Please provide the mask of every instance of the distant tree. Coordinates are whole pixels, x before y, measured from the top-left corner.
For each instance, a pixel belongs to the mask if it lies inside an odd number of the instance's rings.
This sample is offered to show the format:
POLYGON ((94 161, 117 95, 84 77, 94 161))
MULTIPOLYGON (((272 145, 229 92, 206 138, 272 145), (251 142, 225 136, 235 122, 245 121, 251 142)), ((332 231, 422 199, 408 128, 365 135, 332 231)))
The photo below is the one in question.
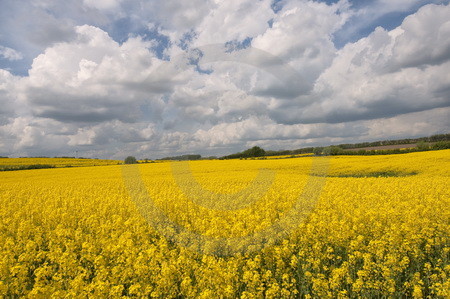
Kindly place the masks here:
POLYGON ((423 150, 428 150, 430 147, 429 143, 426 142, 422 140, 418 142, 416 146, 418 150, 425 151, 423 150))
POLYGON ((361 149, 356 152, 358 155, 365 155, 366 154, 366 150, 365 149, 361 149))
POLYGON ((313 149, 313 153, 316 155, 322 155, 323 149, 325 148, 321 147, 316 147, 313 149))
POLYGON ((325 147, 322 152, 323 155, 337 155, 343 152, 343 151, 340 147, 336 146, 327 146, 329 147, 325 147))
POLYGON ((243 155, 243 157, 260 157, 265 156, 266 153, 265 150, 257 146, 251 147, 253 148, 248 149, 242 153, 243 155))
POLYGON ((449 149, 450 147, 450 141, 439 141, 432 145, 432 149, 436 150, 449 149))
POLYGON ((137 164, 137 161, 135 157, 133 156, 129 156, 124 160, 125 164, 137 164))

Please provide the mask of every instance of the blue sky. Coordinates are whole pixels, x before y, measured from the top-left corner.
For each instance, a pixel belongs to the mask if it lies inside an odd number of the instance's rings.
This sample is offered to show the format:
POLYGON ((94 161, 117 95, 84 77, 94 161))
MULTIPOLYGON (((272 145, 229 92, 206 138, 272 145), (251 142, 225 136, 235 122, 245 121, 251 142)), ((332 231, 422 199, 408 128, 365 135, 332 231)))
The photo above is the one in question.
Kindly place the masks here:
POLYGON ((295 148, 314 145, 421 136, 448 132, 449 99, 450 17, 448 0, 309 1, 305 0, 261 1, 136 1, 110 0, 58 1, 54 0, 24 1, 2 0, 0 7, 0 155, 70 155, 77 150, 85 156, 120 158, 129 154, 154 158, 172 154, 194 153, 222 155, 256 145, 270 149, 295 148))

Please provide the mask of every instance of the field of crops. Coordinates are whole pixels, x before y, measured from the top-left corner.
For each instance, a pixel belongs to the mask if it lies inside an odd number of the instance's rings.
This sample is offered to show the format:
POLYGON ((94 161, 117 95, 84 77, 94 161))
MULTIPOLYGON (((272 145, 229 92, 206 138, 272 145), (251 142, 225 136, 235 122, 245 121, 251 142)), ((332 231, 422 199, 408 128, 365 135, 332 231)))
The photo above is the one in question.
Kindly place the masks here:
POLYGON ((0 172, 0 297, 59 298, 136 296, 162 298, 188 297, 211 298, 285 298, 428 297, 450 297, 450 194, 449 187, 450 149, 397 155, 372 156, 301 157, 293 159, 245 160, 223 160, 151 163, 147 164, 45 169, 0 172))
POLYGON ((122 161, 116 160, 90 159, 82 158, 0 158, 0 170, 15 170, 39 168, 40 165, 43 168, 75 167, 86 166, 96 166, 115 165, 122 164, 122 161))

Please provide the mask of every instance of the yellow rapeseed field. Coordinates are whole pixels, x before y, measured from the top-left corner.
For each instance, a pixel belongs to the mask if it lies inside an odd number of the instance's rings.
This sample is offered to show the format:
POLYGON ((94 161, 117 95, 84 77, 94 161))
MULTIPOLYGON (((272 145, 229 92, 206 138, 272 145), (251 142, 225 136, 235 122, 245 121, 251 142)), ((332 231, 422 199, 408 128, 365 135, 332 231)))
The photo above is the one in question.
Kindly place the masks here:
POLYGON ((93 159, 77 158, 0 158, 0 169, 8 167, 16 167, 34 165, 48 165, 56 167, 69 167, 90 166, 113 165, 122 164, 122 161, 114 160, 93 159))
POLYGON ((374 297, 399 298, 450 297, 450 190, 448 186, 450 171, 450 150, 395 155, 373 156, 302 157, 290 159, 204 161, 152 163, 148 164, 46 169, 0 172, 0 297, 57 298, 114 298, 125 296, 163 298, 343 298, 374 297))

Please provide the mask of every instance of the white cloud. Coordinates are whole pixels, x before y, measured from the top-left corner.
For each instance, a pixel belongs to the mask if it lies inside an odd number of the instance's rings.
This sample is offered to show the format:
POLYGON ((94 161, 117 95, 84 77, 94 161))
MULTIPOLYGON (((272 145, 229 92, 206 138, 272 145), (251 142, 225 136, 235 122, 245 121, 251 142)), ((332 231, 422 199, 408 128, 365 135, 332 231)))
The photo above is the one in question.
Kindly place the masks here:
POLYGON ((19 116, 12 119, 8 124, 0 125, 0 139, 4 143, 0 149, 0 152, 10 153, 14 153, 15 156, 38 155, 46 155, 51 152, 52 153, 62 151, 62 153, 70 151, 69 147, 66 145, 68 140, 66 136, 71 129, 65 124, 50 120, 19 116))
POLYGON ((359 137, 360 139, 369 138, 373 140, 380 140, 386 138, 383 136, 393 136, 390 138, 398 138, 400 139, 411 136, 426 136, 430 134, 429 132, 442 133, 448 133, 448 129, 450 126, 450 107, 440 108, 419 112, 401 115, 396 117, 376 119, 376 120, 367 121, 367 125, 368 131, 366 136, 359 137))
POLYGON ((355 41, 364 36, 371 28, 375 28, 379 24, 386 29, 391 28, 392 24, 391 22, 397 22, 394 17, 397 15, 402 15, 412 13, 422 6, 428 3, 448 3, 447 0, 376 0, 371 1, 350 1, 352 12, 348 21, 335 35, 335 37, 339 43, 351 41, 355 41), (386 25, 384 24, 383 19, 387 19, 386 25))
POLYGON ((271 8, 271 1, 267 0, 256 1, 250 0, 230 0, 228 1, 217 1, 216 5, 196 28, 197 36, 193 44, 196 46, 201 46, 218 43, 224 43, 230 41, 242 41, 250 37, 254 37, 265 32, 269 26, 268 21, 275 16, 271 8))
MULTIPOLYGON (((447 27, 447 18, 440 17, 440 11, 448 11, 449 6, 444 7, 435 5, 430 5, 422 8, 414 15, 409 16, 400 27, 389 32, 379 27, 371 34, 355 43, 347 45, 339 51, 331 66, 322 73, 315 84, 315 88, 311 96, 318 100, 313 105, 301 111, 292 111, 293 105, 287 105, 285 110, 279 109, 273 112, 278 120, 290 123, 299 121, 318 122, 316 121, 341 122, 362 119, 378 118, 446 106, 450 104, 449 92, 450 84, 449 70, 450 66, 450 55, 433 56, 425 53, 432 53, 438 49, 438 53, 447 53, 450 48, 438 38, 433 38, 435 31, 447 27), (411 28, 411 23, 421 23, 421 35, 414 38, 416 27, 411 28), (429 35, 428 43, 418 42, 422 36, 429 35), (410 57, 416 59, 415 63, 404 64, 410 57), (427 16, 434 13, 436 17, 432 20, 427 16), (415 42, 405 42, 411 39, 415 42), (439 60, 434 59, 439 56, 439 60)), ((444 40, 450 39, 445 35, 444 40)))
POLYGON ((96 8, 96 9, 109 11, 112 10, 119 8, 120 4, 123 1, 121 0, 83 0, 83 4, 88 7, 96 8))
POLYGON ((61 43, 49 48, 34 60, 27 79, 26 96, 32 108, 32 112, 37 116, 69 121, 103 121, 111 119, 121 119, 130 121, 136 118, 138 111, 136 105, 151 98, 151 95, 146 94, 135 88, 133 84, 144 82, 150 73, 156 58, 150 51, 151 43, 143 41, 139 38, 131 38, 126 42, 120 45, 111 39, 106 32, 94 27, 85 25, 76 28, 77 37, 73 42, 61 43))
POLYGON ((68 135, 69 139, 68 145, 74 146, 93 145, 104 145, 110 143, 108 142, 116 141, 124 143, 133 142, 148 142, 157 137, 157 132, 152 124, 140 123, 136 123, 132 125, 115 120, 87 127, 79 128, 75 134, 68 135))
POLYGON ((0 125, 6 123, 9 118, 13 118, 15 115, 15 105, 14 101, 15 91, 17 80, 12 74, 5 70, 0 69, 0 108, 1 106, 0 113, 0 125))
POLYGON ((10 48, 3 46, 0 45, 0 57, 2 57, 5 59, 13 61, 16 60, 21 60, 23 57, 21 53, 11 48, 10 48))
POLYGON ((151 20, 150 24, 160 26, 163 33, 171 37, 172 41, 176 42, 185 34, 191 32, 193 28, 196 28, 211 11, 213 9, 217 6, 216 1, 202 0, 181 1, 173 0, 168 0, 164 1, 142 1, 140 6, 143 7, 142 12, 144 19, 151 20))
MULTIPOLYGON (((310 88, 322 71, 330 65, 336 54, 336 50, 332 41, 332 34, 344 24, 348 17, 348 3, 345 1, 341 1, 336 4, 329 6, 323 3, 308 1, 299 1, 293 0, 286 2, 281 11, 274 17, 272 27, 268 29, 257 37, 252 42, 252 46, 266 51, 278 57, 293 67, 303 76, 303 80, 307 82, 310 88)), ((303 93, 308 93, 308 89, 303 93)))
POLYGON ((450 59, 450 6, 427 5, 422 8, 415 14, 407 17, 402 24, 401 28, 404 32, 396 39, 393 51, 394 61, 401 67, 421 67, 425 65, 430 65, 439 64, 450 59))

